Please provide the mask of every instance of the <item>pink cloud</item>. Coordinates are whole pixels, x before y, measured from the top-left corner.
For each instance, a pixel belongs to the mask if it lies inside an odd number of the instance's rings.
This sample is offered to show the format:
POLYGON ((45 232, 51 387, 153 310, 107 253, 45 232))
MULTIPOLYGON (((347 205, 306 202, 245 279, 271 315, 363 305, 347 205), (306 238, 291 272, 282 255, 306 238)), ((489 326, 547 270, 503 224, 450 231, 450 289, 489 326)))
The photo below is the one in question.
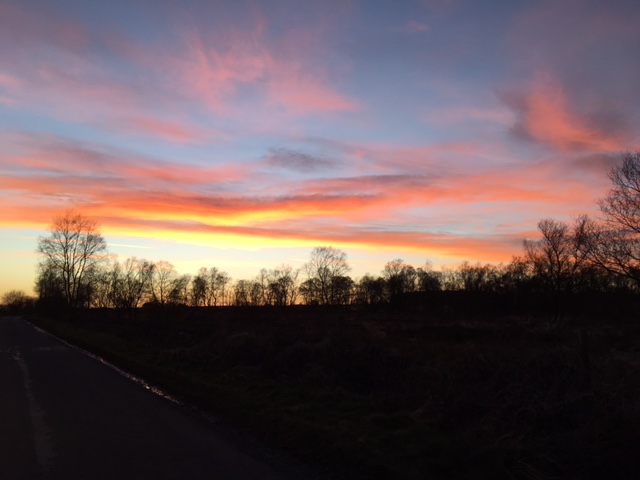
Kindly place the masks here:
POLYGON ((295 128, 289 117, 319 113, 324 114, 356 110, 360 105, 339 91, 328 66, 312 61, 318 52, 319 33, 313 29, 288 29, 276 38, 266 34, 265 20, 259 19, 249 27, 240 29, 231 24, 213 31, 189 27, 188 34, 174 35, 184 24, 176 23, 170 41, 150 44, 117 29, 88 31, 83 27, 52 13, 44 23, 42 14, 33 18, 25 7, 4 7, 7 16, 1 19, 11 28, 0 32, 0 37, 15 45, 13 49, 0 52, 3 68, 0 72, 0 103, 67 121, 77 122, 175 143, 218 141, 230 134, 220 132, 218 127, 203 128, 204 121, 218 121, 206 117, 223 113, 226 119, 223 128, 231 132, 248 129, 295 128))
MULTIPOLYGON (((0 50, 0 102, 29 111, 41 112, 60 119, 97 125, 180 143, 218 136, 194 126, 184 115, 184 104, 180 104, 180 95, 171 95, 165 90, 166 84, 163 75, 151 69, 149 59, 159 56, 153 48, 118 37, 120 42, 112 41, 111 37, 98 30, 90 33, 81 25, 60 17, 55 11, 47 11, 35 16, 24 7, 1 5, 0 10, 0 39, 4 45, 13 47, 0 50), (135 71, 134 80, 123 75, 122 68, 128 61, 127 67, 135 71), (126 51, 137 51, 137 57, 121 55, 126 51), (171 119, 180 118, 180 122, 171 119)), ((117 38, 118 33, 110 33, 117 38)))
MULTIPOLYGON (((292 114, 304 114, 314 112, 353 111, 358 108, 357 103, 333 89, 326 79, 326 72, 319 70, 319 66, 309 64, 310 52, 302 52, 297 48, 288 48, 287 43, 296 41, 295 35, 290 34, 279 47, 267 43, 263 27, 259 23, 250 34, 233 30, 215 38, 206 38, 201 32, 193 31, 187 36, 186 51, 179 59, 166 59, 171 63, 175 63, 184 74, 182 79, 187 87, 187 92, 204 98, 213 110, 226 111, 237 103, 241 104, 247 97, 267 106, 280 108, 292 114)), ((304 38, 301 43, 309 43, 304 38)))
POLYGON ((514 132, 533 141, 548 145, 562 152, 583 151, 601 151, 610 152, 624 150, 626 146, 625 132, 614 130, 605 126, 599 125, 588 116, 581 113, 572 108, 563 88, 554 81, 537 82, 533 90, 521 96, 505 95, 505 99, 514 109, 517 116, 514 132))
POLYGON ((84 178, 89 190, 98 187, 100 183, 110 180, 117 180, 123 185, 137 185, 156 189, 169 188, 173 185, 186 187, 211 182, 221 183, 238 181, 246 177, 251 166, 229 164, 213 167, 204 167, 182 162, 162 161, 92 144, 75 142, 54 137, 43 137, 23 135, 11 140, 27 145, 21 149, 14 148, 12 154, 4 154, 0 159, 8 166, 7 170, 16 174, 19 178, 26 177, 25 172, 35 175, 49 176, 55 181, 61 175, 72 177, 84 178), (92 181, 98 182, 95 186, 92 181))
POLYGON ((640 61, 633 47, 640 42, 640 32, 637 27, 640 17, 640 10, 632 7, 633 2, 613 2, 605 6, 592 2, 538 2, 518 12, 506 35, 504 48, 510 57, 511 95, 502 95, 507 104, 511 106, 518 117, 513 131, 519 136, 548 146, 562 152, 618 152, 633 148, 639 144, 637 134, 639 117, 634 103, 628 100, 638 96, 640 81, 640 61))
POLYGON ((279 74, 275 75, 269 85, 269 104, 277 106, 281 106, 294 113, 299 114, 314 112, 345 111, 355 111, 358 107, 357 103, 329 89, 320 83, 313 79, 293 71, 285 73, 287 67, 283 67, 279 74))
POLYGON ((108 72, 96 71, 86 76, 79 76, 60 66, 45 65, 30 73, 21 71, 22 78, 15 76, 3 76, 0 80, 0 98, 5 97, 10 105, 16 105, 26 109, 42 110, 59 118, 93 124, 128 134, 151 136, 164 141, 182 143, 201 141, 221 140, 223 133, 212 129, 205 129, 196 125, 168 101, 152 105, 159 93, 146 92, 140 87, 109 78, 108 72), (161 113, 155 113, 160 105, 164 107, 161 113), (4 88, 7 92, 6 96, 1 95, 4 88), (165 119, 172 116, 180 120, 165 119), (94 80, 87 78, 96 75, 94 80))
POLYGON ((209 139, 222 136, 219 132, 209 132, 209 135, 202 129, 191 127, 186 123, 181 123, 149 117, 139 116, 134 117, 124 117, 110 122, 110 126, 118 130, 129 132, 134 132, 161 138, 180 143, 187 143, 197 141, 201 141, 208 137, 209 139))
POLYGON ((16 88, 20 86, 21 85, 21 81, 16 77, 8 74, 4 74, 0 73, 0 88, 16 88))

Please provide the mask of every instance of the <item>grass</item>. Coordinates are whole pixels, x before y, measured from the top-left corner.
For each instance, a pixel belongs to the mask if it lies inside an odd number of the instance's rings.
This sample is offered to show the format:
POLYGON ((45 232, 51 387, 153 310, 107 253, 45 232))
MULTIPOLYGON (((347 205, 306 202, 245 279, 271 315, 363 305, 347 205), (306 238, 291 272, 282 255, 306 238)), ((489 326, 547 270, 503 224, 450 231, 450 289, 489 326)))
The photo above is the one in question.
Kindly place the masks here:
POLYGON ((73 322, 38 318, 33 321, 51 332, 100 355, 271 444, 337 476, 373 479, 472 478, 542 479, 547 478, 630 478, 640 467, 640 348, 640 325, 620 320, 580 317, 552 330, 544 319, 501 316, 431 316, 423 312, 349 308, 327 309, 297 307, 288 309, 254 308, 181 309, 172 311, 140 311, 135 319, 119 318, 115 312, 87 311, 73 322))

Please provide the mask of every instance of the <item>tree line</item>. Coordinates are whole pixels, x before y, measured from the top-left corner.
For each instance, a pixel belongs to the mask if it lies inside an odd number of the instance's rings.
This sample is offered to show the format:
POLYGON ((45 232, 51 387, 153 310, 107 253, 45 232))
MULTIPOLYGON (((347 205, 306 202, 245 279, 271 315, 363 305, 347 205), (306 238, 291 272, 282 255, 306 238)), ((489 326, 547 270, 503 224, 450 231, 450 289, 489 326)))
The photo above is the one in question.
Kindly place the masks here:
MULTIPOLYGON (((602 216, 596 220, 582 214, 569 223, 548 218, 537 223, 541 238, 523 241, 523 252, 509 263, 497 265, 464 262, 456 267, 435 271, 429 262, 417 268, 397 258, 387 262, 378 276, 367 274, 356 280, 349 276, 350 268, 345 251, 329 246, 320 246, 313 249, 307 262, 299 270, 285 264, 273 269, 262 269, 255 278, 232 281, 230 275, 216 267, 203 267, 194 275, 179 274, 168 260, 155 262, 134 257, 120 261, 108 255, 106 242, 100 233, 97 222, 77 212, 69 211, 53 219, 48 236, 38 238, 37 252, 41 255, 36 281, 37 304, 44 308, 65 307, 69 309, 93 307, 133 310, 145 305, 236 306, 262 306, 374 304, 395 303, 415 294, 454 291, 475 293, 542 296, 558 309, 567 298, 581 293, 614 292, 637 293, 640 284, 640 152, 623 154, 621 163, 610 170, 611 187, 606 196, 598 201, 602 216)), ((5 295, 4 303, 25 302, 25 295, 15 291, 5 295)))

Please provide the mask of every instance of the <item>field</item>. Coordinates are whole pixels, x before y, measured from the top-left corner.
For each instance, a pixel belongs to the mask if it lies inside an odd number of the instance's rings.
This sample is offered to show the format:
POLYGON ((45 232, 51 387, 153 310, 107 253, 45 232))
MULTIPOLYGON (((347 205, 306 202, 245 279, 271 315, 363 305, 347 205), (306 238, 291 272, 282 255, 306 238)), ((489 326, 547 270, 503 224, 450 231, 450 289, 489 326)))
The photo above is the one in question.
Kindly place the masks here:
POLYGON ((71 321, 34 317, 32 321, 51 332, 92 351, 230 423, 243 432, 292 455, 330 477, 381 479, 461 478, 547 479, 552 478, 631 478, 640 468, 640 325, 627 315, 577 314, 552 323, 546 316, 437 311, 389 306, 300 308, 239 307, 140 309, 131 316, 107 310, 87 310, 71 321))

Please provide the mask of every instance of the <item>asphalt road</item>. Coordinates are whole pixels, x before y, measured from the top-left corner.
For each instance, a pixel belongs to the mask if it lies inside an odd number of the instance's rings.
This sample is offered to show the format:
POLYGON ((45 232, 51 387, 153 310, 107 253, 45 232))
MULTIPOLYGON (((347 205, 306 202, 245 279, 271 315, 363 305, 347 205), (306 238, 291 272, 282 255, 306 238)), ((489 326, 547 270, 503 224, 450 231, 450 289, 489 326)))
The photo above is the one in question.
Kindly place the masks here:
POLYGON ((249 454, 213 425, 195 412, 160 397, 108 367, 63 344, 17 317, 0 317, 0 478, 4 480, 17 479, 217 479, 283 479, 292 477, 278 472, 257 455, 249 454))

